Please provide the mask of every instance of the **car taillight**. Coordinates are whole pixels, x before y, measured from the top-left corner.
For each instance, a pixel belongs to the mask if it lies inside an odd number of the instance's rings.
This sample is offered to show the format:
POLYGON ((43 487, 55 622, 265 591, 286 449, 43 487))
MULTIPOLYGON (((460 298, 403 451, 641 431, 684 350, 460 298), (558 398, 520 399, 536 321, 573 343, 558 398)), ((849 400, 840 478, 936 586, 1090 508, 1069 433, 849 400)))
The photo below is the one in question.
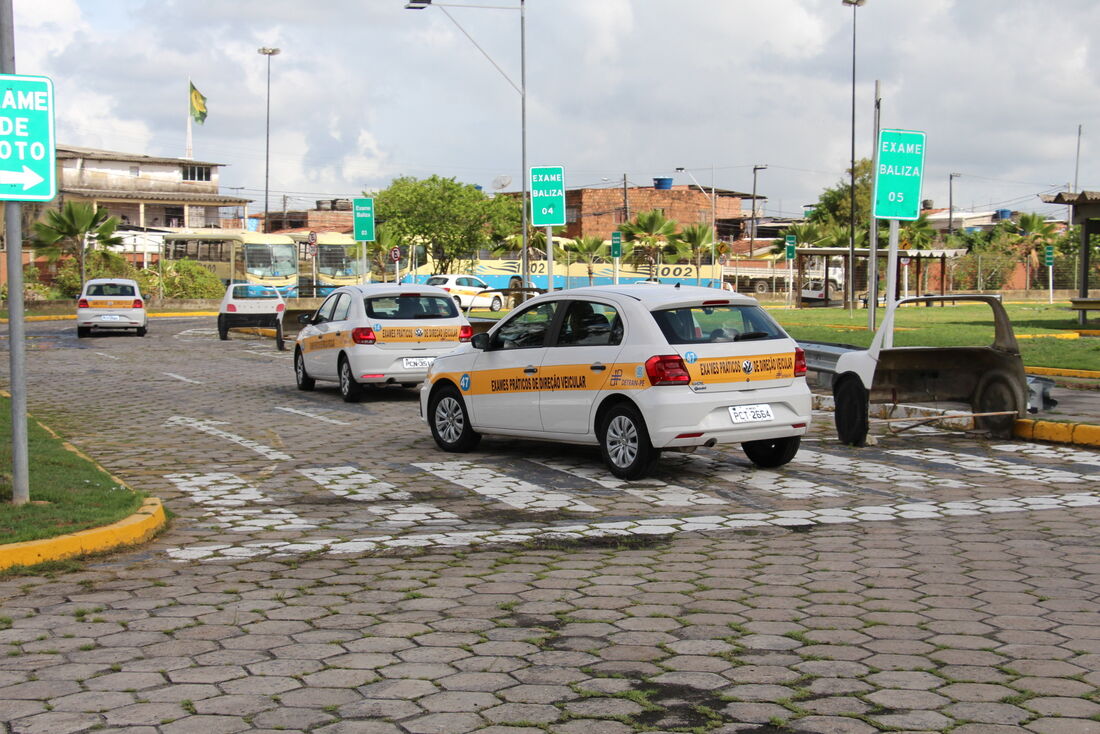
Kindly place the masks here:
POLYGON ((352 339, 357 344, 376 344, 376 336, 372 328, 368 327, 357 327, 352 330, 352 339))
POLYGON ((143 301, 140 299, 135 299, 132 304, 132 308, 137 309, 142 309, 143 307, 143 301))
POLYGON ((227 312, 236 312, 237 308, 234 304, 230 303, 229 305, 228 303, 226 308, 227 312))
POLYGON ((450 292, 450 290, 451 290, 449 286, 439 286, 440 288, 446 292, 450 292))
POLYGON ((276 312, 279 313, 284 311, 285 309, 285 304, 281 303, 278 303, 276 307, 276 312))
POLYGON ((459 337, 459 342, 468 342, 472 339, 473 333, 472 326, 468 325, 460 326, 459 337))
POLYGON ((78 308, 84 309, 89 308, 89 304, 86 298, 80 298, 78 302, 78 308))
POLYGON ((805 376, 807 369, 806 357, 803 349, 796 347, 794 365, 794 377, 805 376))
POLYGON ((687 384, 690 380, 690 376, 682 359, 679 355, 660 355, 649 358, 645 364, 646 373, 652 386, 665 385, 687 384))

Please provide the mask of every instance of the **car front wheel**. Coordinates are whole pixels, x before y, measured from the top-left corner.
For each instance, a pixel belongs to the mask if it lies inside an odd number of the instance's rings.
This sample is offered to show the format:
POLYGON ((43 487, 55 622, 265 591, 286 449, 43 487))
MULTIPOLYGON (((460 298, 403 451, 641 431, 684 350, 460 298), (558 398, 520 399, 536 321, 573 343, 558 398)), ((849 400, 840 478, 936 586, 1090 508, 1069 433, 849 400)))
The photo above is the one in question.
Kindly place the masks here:
POLYGON ((474 449, 480 443, 481 435, 472 429, 465 404, 457 389, 451 386, 441 388, 432 395, 428 409, 429 420, 433 438, 441 449, 448 452, 463 453, 474 449))
POLYGON ((304 356, 300 349, 295 352, 295 359, 294 364, 296 381, 298 389, 302 391, 312 391, 315 387, 315 380, 309 376, 306 370, 304 362, 304 356))
POLYGON ((644 420, 637 408, 630 404, 622 403, 611 408, 603 420, 599 433, 601 452, 606 465, 615 476, 625 479, 638 479, 647 476, 655 466, 660 456, 660 451, 652 446, 644 420))
POLYGON ((746 442, 742 443, 742 447, 750 461, 755 465, 762 468, 777 468, 790 462, 797 453, 800 445, 800 435, 780 438, 746 442))

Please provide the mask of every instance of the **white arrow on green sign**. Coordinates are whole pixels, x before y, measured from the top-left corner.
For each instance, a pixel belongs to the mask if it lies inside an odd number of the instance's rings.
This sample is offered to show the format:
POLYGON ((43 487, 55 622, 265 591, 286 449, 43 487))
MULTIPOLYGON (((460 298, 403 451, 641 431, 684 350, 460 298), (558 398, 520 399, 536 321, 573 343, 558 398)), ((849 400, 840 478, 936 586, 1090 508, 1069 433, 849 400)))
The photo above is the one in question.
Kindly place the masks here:
POLYGON ((560 166, 546 166, 530 168, 531 208, 531 223, 533 227, 565 226, 566 222, 564 169, 560 166))
POLYGON ((13 201, 50 201, 56 196, 56 151, 54 127, 54 98, 52 81, 47 77, 15 75, 0 75, 0 200, 13 201))
POLYGON ((878 160, 875 175, 873 216, 880 219, 915 220, 919 217, 922 180, 925 152, 925 132, 883 128, 880 132, 878 143, 878 160))

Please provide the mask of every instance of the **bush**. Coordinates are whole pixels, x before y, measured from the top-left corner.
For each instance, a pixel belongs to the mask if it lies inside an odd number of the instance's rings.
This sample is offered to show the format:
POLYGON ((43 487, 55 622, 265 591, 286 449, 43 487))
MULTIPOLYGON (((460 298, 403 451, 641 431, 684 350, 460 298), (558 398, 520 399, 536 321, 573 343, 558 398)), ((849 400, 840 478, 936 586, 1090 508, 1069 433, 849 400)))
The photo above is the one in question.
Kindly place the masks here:
POLYGON ((143 292, 147 294, 160 294, 162 284, 164 298, 195 299, 220 298, 225 292, 225 287, 216 275, 195 261, 185 259, 176 261, 167 261, 163 263, 163 284, 160 272, 156 269, 140 270, 138 279, 143 292))
MULTIPOLYGON (((102 278, 125 278, 136 279, 138 271, 120 254, 105 250, 89 250, 85 256, 85 279, 102 278)), ((76 298, 80 293, 84 284, 81 280, 79 259, 68 260, 61 266, 55 279, 55 285, 63 297, 76 298)))

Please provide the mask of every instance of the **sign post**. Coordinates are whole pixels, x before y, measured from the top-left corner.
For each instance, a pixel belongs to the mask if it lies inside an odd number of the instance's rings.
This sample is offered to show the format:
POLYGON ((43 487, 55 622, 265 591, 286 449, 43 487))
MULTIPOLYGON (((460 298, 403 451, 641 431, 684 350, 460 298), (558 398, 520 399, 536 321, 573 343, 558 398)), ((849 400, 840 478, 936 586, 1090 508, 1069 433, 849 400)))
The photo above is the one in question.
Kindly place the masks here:
POLYGON ((554 271, 552 227, 566 225, 564 168, 560 166, 545 166, 530 168, 531 198, 531 217, 532 227, 546 227, 546 258, 547 262, 548 292, 554 291, 554 271))
POLYGON ((789 303, 793 296, 793 267, 796 254, 797 236, 790 234, 785 235, 785 253, 787 269, 787 300, 789 303))
POLYGON ((399 247, 395 246, 389 250, 389 257, 394 264, 395 276, 395 283, 399 284, 401 280, 400 273, 400 264, 401 252, 399 247))
POLYGON ((362 257, 362 267, 361 282, 365 283, 369 273, 366 243, 375 241, 374 198, 354 198, 353 203, 353 238, 360 244, 362 257))
POLYGON ((1053 276, 1054 254, 1054 245, 1046 245, 1044 249, 1044 263, 1048 268, 1048 303, 1053 303, 1053 276))
MULTIPOLYGON (((882 129, 879 133, 876 150, 877 166, 875 172, 873 202, 873 214, 875 218, 889 220, 889 244, 887 272, 887 309, 896 309, 899 220, 912 221, 918 219, 925 152, 925 132, 891 129, 882 129)), ((892 332, 884 335, 883 348, 893 347, 892 332)))
POLYGON ((619 284, 619 268, 622 251, 622 232, 617 230, 611 233, 611 255, 613 259, 613 267, 614 273, 613 284, 619 284))
POLYGON ((25 366, 26 362, 23 283, 21 201, 51 201, 57 194, 53 85, 50 79, 37 76, 19 76, 14 74, 15 49, 11 3, 7 3, 0 18, 0 73, 0 118, 0 200, 4 201, 9 307, 9 352, 11 403, 12 505, 23 505, 30 501, 25 366))

